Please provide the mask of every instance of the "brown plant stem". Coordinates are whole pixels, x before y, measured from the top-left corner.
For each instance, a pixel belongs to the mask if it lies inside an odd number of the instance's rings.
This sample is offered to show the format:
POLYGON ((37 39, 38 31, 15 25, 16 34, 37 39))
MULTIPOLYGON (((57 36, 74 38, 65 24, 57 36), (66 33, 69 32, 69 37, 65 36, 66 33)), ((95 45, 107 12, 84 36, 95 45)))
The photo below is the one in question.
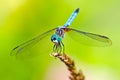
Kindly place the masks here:
POLYGON ((51 55, 57 58, 58 58, 67 66, 70 73, 70 77, 69 75, 70 80, 85 80, 85 77, 80 69, 79 71, 76 70, 74 61, 68 56, 65 54, 56 53, 52 53, 51 55))

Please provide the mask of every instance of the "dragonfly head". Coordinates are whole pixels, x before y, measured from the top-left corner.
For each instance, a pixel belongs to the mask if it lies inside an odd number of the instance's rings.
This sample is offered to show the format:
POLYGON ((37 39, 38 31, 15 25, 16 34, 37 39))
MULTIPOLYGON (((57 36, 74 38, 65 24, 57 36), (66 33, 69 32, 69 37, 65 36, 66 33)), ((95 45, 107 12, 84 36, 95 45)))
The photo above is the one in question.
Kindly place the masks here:
POLYGON ((61 42, 61 38, 62 39, 58 34, 54 34, 51 36, 51 40, 52 42, 57 44, 57 43, 61 42))

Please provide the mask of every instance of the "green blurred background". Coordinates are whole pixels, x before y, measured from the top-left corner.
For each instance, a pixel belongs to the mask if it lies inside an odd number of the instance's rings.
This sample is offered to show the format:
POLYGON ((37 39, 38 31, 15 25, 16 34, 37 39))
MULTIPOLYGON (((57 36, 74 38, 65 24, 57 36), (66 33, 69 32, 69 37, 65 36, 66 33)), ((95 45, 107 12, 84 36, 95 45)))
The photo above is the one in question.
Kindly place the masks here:
MULTIPOLYGON (((120 45, 119 47, 120 42, 119 38, 120 30, 120 1, 118 0, 57 0, 4 0, 0 0, 0 80, 68 80, 68 77, 69 73, 67 70, 66 66, 61 62, 59 60, 49 56, 49 52, 39 56, 27 59, 27 58, 23 59, 19 59, 14 56, 10 56, 10 51, 16 46, 48 30, 53 28, 64 24, 70 15, 76 8, 80 7, 80 12, 79 14, 71 26, 71 27, 79 29, 85 31, 96 33, 109 36, 111 39, 113 44, 109 47, 92 47, 86 46, 76 43, 75 42, 75 41, 71 39, 66 36, 64 42, 66 46, 66 52, 76 63, 77 68, 82 70, 85 76, 86 76, 86 80, 119 80, 120 78, 120 45)), ((42 50, 46 49, 43 46, 42 50)), ((40 51, 36 50, 36 53, 40 51)))

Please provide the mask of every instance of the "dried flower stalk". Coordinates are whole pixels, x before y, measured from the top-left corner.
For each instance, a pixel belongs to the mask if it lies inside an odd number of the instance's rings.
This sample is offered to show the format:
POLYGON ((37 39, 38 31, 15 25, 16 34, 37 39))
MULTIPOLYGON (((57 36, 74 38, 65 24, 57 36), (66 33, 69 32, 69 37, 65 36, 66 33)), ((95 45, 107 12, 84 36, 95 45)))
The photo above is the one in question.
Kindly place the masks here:
POLYGON ((57 58, 58 58, 67 66, 70 73, 70 77, 69 75, 70 80, 85 80, 85 77, 80 69, 79 71, 76 70, 74 61, 68 56, 65 54, 56 53, 52 53, 51 55, 57 58))

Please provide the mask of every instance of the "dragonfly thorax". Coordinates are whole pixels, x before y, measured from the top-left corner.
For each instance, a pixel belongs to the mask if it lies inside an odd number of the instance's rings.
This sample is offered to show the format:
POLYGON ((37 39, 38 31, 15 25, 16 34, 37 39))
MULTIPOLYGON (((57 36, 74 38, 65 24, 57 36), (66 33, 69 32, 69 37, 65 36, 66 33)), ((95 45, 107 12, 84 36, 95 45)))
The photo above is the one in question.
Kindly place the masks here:
POLYGON ((64 36, 65 31, 64 30, 63 26, 61 26, 57 28, 55 32, 55 34, 57 34, 61 37, 63 38, 64 36))

